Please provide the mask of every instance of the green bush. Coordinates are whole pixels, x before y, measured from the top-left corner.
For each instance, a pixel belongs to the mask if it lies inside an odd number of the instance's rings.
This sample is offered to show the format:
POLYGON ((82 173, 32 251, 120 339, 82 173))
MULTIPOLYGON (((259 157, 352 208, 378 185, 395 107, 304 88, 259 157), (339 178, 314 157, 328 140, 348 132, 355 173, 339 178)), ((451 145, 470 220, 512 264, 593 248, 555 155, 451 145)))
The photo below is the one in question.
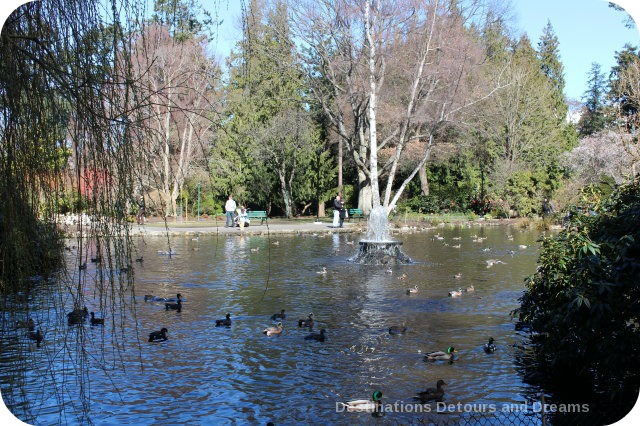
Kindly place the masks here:
POLYGON ((532 339, 541 369, 556 381, 567 381, 569 377, 587 381, 599 396, 620 402, 620 398, 630 398, 635 403, 640 377, 637 362, 640 352, 640 221, 640 179, 616 190, 594 215, 575 214, 565 228, 558 236, 543 238, 538 271, 527 279, 526 290, 521 299, 521 306, 515 313, 519 315, 520 320, 530 325, 533 332, 532 339), (623 392, 631 388, 633 395, 623 392))

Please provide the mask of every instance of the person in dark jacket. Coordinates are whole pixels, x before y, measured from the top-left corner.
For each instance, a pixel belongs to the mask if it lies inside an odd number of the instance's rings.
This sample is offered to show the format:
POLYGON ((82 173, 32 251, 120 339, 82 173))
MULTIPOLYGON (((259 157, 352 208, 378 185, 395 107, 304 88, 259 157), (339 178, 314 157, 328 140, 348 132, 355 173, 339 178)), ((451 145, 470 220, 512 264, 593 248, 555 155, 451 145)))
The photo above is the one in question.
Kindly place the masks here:
POLYGON ((341 196, 338 194, 334 200, 334 226, 336 226, 336 211, 338 214, 338 220, 339 218, 338 225, 341 229, 342 228, 346 214, 346 209, 345 209, 341 199, 341 196))

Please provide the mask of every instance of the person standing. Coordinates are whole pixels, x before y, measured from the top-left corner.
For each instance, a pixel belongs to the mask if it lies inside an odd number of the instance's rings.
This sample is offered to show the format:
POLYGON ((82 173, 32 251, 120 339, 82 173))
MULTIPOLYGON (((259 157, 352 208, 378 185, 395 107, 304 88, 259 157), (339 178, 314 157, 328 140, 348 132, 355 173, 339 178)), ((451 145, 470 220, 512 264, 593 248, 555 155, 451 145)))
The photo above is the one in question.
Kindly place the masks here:
POLYGON ((237 207, 236 203, 231 194, 229 197, 225 205, 226 217, 226 222, 225 227, 234 227, 234 217, 235 211, 237 207))
POLYGON ((338 194, 334 200, 334 215, 333 226, 342 228, 345 217, 346 211, 343 204, 341 200, 341 196, 338 194))

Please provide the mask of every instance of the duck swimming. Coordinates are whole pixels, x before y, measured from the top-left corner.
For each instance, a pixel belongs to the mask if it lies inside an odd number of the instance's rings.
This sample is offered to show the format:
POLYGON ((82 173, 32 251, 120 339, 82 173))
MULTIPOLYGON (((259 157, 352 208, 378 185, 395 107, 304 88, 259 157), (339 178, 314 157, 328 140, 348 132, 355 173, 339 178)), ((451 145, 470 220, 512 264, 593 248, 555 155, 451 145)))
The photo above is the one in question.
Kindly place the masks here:
POLYGON ((313 328, 314 321, 313 318, 313 313, 310 313, 307 319, 300 319, 298 322, 298 326, 300 327, 304 327, 313 328))
POLYGON ((230 313, 227 313, 225 318, 216 320, 215 325, 216 327, 221 326, 231 326, 231 324, 230 313))
POLYGON ((74 325, 84 323, 88 315, 89 315, 87 307, 86 306, 82 309, 75 309, 71 312, 67 314, 68 324, 70 325, 74 325))
POLYGON ((441 379, 437 381, 436 388, 428 388, 424 391, 418 393, 417 399, 424 403, 431 401, 435 401, 439 402, 442 401, 445 392, 442 386, 447 384, 441 379))
POLYGON ((375 391, 372 395, 372 399, 366 399, 354 400, 346 402, 338 402, 342 408, 349 412, 374 412, 380 407, 382 395, 381 391, 375 391))
POLYGON ((320 330, 320 333, 312 333, 305 336, 305 340, 315 340, 320 342, 324 342, 326 338, 325 333, 326 330, 324 328, 320 330))
POLYGON ((327 271, 326 267, 323 267, 322 270, 316 272, 317 274, 321 274, 323 275, 327 274, 328 271, 327 271))
POLYGON ((407 330, 407 328, 403 322, 403 325, 401 326, 391 326, 388 330, 389 334, 395 335, 400 334, 404 334, 407 330))
POLYGON ((39 329, 35 332, 33 332, 33 331, 28 334, 28 338, 31 340, 32 340, 36 341, 37 347, 40 347, 40 344, 43 340, 43 334, 42 334, 40 329, 39 329))
POLYGON ((281 322, 277 322, 279 323, 274 327, 269 327, 263 330, 263 334, 267 335, 268 336, 274 336, 279 335, 281 334, 283 330, 283 326, 281 322))
POLYGON ((96 313, 92 312, 89 314, 91 315, 90 324, 93 326, 100 325, 104 325, 104 318, 95 318, 95 314, 96 313))
POLYGON ((458 290, 449 291, 448 296, 454 298, 462 296, 462 289, 458 289, 458 290))
POLYGON ((418 293, 418 286, 416 285, 415 284, 414 288, 410 288, 406 290, 406 293, 407 295, 414 294, 418 293))
POLYGON ((448 347, 446 352, 442 351, 437 351, 426 353, 424 356, 424 360, 427 361, 448 360, 452 360, 456 351, 454 347, 448 347))
POLYGON ((165 303, 165 309, 168 310, 176 310, 180 313, 182 306, 182 298, 180 293, 178 293, 177 296, 177 302, 174 303, 172 302, 165 303))
POLYGON ((150 332, 148 342, 163 341, 169 340, 167 335, 168 331, 167 328, 163 328, 159 331, 150 332))
POLYGON ((271 319, 274 321, 281 319, 285 319, 286 317, 285 311, 283 308, 280 313, 276 313, 271 316, 271 319))
POLYGON ((493 337, 490 337, 488 343, 485 344, 483 348, 486 354, 494 353, 496 350, 496 346, 495 346, 493 337))

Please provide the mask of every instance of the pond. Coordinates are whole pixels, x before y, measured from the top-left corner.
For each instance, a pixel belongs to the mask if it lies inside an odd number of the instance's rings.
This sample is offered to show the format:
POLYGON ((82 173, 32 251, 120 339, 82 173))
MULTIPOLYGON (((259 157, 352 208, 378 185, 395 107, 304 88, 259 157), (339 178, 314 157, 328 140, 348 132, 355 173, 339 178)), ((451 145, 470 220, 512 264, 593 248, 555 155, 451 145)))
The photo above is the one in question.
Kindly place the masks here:
MULTIPOLYGON (((172 257, 158 253, 168 250, 167 238, 149 237, 136 241, 144 262, 134 264, 136 281, 135 316, 128 309, 117 318, 95 306, 87 307, 107 319, 105 326, 67 326, 64 316, 51 314, 37 317, 46 336, 62 335, 67 342, 78 338, 89 355, 82 366, 72 364, 73 348, 47 337, 41 348, 29 341, 29 367, 22 378, 26 396, 16 395, 15 380, 5 361, 14 356, 12 342, 3 343, 2 390, 5 402, 18 416, 26 405, 33 414, 32 424, 76 423, 84 411, 95 424, 200 424, 221 422, 243 424, 297 424, 410 423, 429 416, 403 410, 373 420, 370 413, 337 412, 336 402, 370 397, 374 390, 383 392, 383 403, 416 404, 412 397, 442 379, 447 383, 444 401, 448 404, 486 404, 500 409, 506 404, 525 404, 536 391, 524 383, 518 371, 513 344, 522 342, 509 316, 524 288, 524 278, 536 269, 538 232, 506 227, 449 227, 395 236, 414 263, 392 267, 359 265, 348 261, 357 251, 360 234, 323 234, 288 236, 180 236, 171 238, 172 257), (297 321, 311 313, 315 314, 315 330, 326 329, 326 342, 304 340, 309 331, 297 327, 297 321), (144 294, 171 297, 178 293, 185 298, 181 312, 165 310, 164 303, 144 302, 144 294), (453 362, 423 362, 423 353, 455 346, 458 358, 453 362), (286 309, 283 334, 269 338, 261 331, 274 324, 271 315, 286 309), (168 328, 168 341, 147 343, 148 332, 168 328), (496 340, 497 352, 487 355, 482 348, 490 336, 496 340), (388 327, 405 323, 408 331, 403 335, 389 335, 388 327), (475 290, 453 299, 448 291, 473 285, 475 290), (215 321, 231 313, 231 327, 215 327, 215 321), (110 330, 122 326, 124 335, 115 343, 110 330), (82 406, 80 395, 89 396, 90 405, 82 406), (418 286, 418 293, 407 295, 407 288, 418 286), (488 267, 490 258, 504 262, 488 267), (317 273, 326 266, 326 274, 317 273)), ((437 413, 433 421, 454 421, 460 413, 437 413)), ((97 274, 94 263, 82 273, 97 274)), ((92 301, 89 288, 87 303, 92 301)))

